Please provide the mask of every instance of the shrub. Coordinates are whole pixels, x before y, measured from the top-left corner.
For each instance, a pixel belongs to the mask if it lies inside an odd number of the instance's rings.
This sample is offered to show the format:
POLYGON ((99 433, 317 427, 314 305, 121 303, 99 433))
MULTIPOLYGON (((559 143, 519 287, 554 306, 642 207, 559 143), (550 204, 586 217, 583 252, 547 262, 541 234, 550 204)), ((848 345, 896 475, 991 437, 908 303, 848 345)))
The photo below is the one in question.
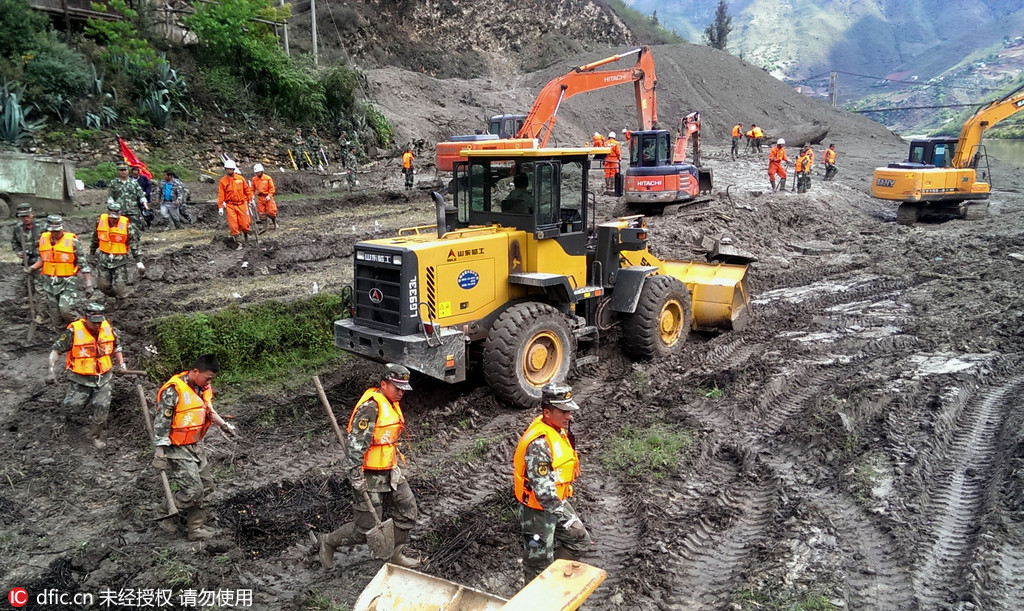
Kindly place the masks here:
POLYGON ((33 10, 25 0, 0 0, 0 57, 8 59, 17 58, 25 55, 36 48, 38 35, 46 31, 49 24, 49 18, 42 12, 33 10))
MULTIPOLYGON (((92 168, 78 166, 75 170, 75 177, 86 185, 91 185, 95 184, 100 180, 111 181, 116 175, 116 164, 113 162, 103 162, 92 168)), ((79 132, 84 133, 89 130, 77 130, 76 135, 77 138, 79 132)))
POLYGON ((382 148, 388 148, 391 144, 393 138, 395 134, 394 130, 384 114, 371 104, 367 104, 365 108, 366 123, 370 126, 378 142, 382 148))
POLYGON ((359 73, 345 65, 338 64, 321 73, 320 82, 325 94, 325 105, 328 113, 336 122, 353 113, 356 103, 355 93, 359 82, 359 73))
POLYGON ((30 110, 23 107, 22 102, 24 94, 24 86, 18 83, 11 83, 4 81, 0 87, 0 140, 12 145, 17 146, 29 139, 44 126, 45 120, 31 121, 27 117, 30 110))

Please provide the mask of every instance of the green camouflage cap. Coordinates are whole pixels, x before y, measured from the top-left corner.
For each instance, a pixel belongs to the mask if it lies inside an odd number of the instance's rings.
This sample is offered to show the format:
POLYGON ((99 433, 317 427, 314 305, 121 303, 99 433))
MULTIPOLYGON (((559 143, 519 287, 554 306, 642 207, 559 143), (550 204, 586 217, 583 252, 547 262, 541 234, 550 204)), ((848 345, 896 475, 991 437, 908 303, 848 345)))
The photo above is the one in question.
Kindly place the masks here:
POLYGON ((115 202, 108 202, 107 207, 108 210, 112 212, 118 212, 121 210, 121 206, 119 203, 115 202))
POLYGON ((85 306, 86 316, 90 322, 101 322, 105 317, 105 307, 101 304, 94 302, 90 302, 85 306))
POLYGON ((384 379, 392 383, 399 388, 408 391, 413 389, 409 382, 410 378, 410 370, 404 366, 392 363, 386 366, 384 379))
POLYGON ((564 411, 579 411, 579 406, 572 398, 572 391, 571 386, 563 384, 549 383, 542 388, 542 406, 549 406, 564 411))
POLYGON ((18 203, 16 215, 18 217, 24 217, 33 214, 33 211, 31 205, 27 203, 18 203))
POLYGON ((63 220, 61 216, 57 214, 52 214, 47 216, 47 229, 51 231, 59 231, 63 230, 63 220))

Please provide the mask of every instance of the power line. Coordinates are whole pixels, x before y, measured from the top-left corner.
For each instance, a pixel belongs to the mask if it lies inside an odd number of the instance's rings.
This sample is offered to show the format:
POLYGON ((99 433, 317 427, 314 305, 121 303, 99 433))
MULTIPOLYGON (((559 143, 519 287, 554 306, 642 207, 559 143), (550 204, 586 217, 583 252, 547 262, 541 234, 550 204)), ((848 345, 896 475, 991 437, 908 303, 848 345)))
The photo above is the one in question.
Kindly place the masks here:
POLYGON ((970 107, 975 107, 983 105, 975 103, 973 104, 952 104, 942 105, 920 106, 915 106, 905 107, 907 106, 884 108, 879 108, 856 110, 851 111, 853 112, 860 113, 881 112, 901 110, 909 110, 930 109, 947 108, 970 107))

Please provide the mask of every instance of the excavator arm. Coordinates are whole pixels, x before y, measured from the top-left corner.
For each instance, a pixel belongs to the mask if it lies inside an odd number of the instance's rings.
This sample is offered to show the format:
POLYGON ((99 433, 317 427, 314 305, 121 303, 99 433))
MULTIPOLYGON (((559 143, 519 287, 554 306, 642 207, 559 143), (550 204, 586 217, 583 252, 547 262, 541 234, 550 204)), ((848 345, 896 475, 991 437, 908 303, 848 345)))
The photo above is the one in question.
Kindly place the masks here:
POLYGON ((538 95, 522 127, 517 134, 516 138, 537 138, 541 147, 545 147, 556 122, 556 115, 562 103, 576 94, 632 82, 635 90, 638 125, 645 130, 653 129, 657 124, 656 79, 653 58, 649 47, 644 47, 577 67, 568 73, 549 82, 538 95), (599 67, 633 55, 637 56, 636 64, 630 69, 594 71, 599 67))
POLYGON ((981 143, 984 132, 1006 118, 1024 109, 1024 84, 1000 99, 993 101, 970 117, 963 126, 960 134, 952 164, 956 168, 964 168, 973 166, 973 159, 981 143))

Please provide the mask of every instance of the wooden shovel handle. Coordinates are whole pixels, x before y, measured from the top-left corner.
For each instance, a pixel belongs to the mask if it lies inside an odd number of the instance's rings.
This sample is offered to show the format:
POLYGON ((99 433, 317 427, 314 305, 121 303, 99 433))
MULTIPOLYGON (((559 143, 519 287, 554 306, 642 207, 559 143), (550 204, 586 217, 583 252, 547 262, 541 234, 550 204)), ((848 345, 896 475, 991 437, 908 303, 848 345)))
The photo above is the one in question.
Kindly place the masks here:
MULTIPOLYGON (((152 442, 154 439, 154 432, 152 420, 148 410, 148 406, 144 390, 141 384, 136 384, 136 389, 147 430, 148 431, 152 442)), ((174 501, 173 494, 169 481, 165 471, 161 469, 160 476, 162 486, 164 490, 167 507, 169 512, 167 517, 179 513, 178 509, 174 501)))

